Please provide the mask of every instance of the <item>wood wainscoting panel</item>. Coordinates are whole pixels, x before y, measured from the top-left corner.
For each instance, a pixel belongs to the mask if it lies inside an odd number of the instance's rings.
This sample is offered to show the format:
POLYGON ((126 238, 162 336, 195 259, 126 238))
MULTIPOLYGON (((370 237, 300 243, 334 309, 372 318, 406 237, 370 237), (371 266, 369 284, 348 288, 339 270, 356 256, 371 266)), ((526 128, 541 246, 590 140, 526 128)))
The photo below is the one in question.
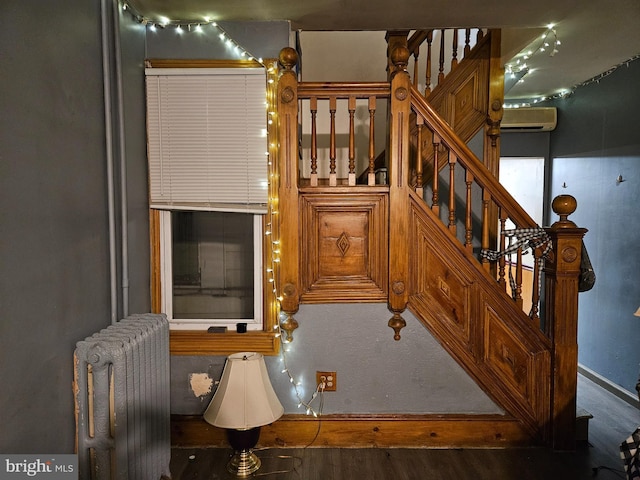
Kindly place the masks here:
POLYGON ((530 419, 532 426, 537 426, 542 434, 547 426, 539 424, 542 420, 548 418, 549 407, 550 363, 550 353, 548 344, 544 339, 529 334, 527 329, 519 327, 516 319, 496 310, 483 297, 483 333, 484 337, 483 358, 484 362, 493 374, 499 377, 500 382, 510 386, 511 395, 519 399, 517 406, 523 416, 530 419))
MULTIPOLYGON (((451 414, 445 415, 374 415, 334 414, 315 417, 304 415, 286 414, 274 423, 262 427, 258 447, 265 448, 301 447, 368 448, 497 448, 531 446, 537 444, 519 422, 511 417, 498 415, 451 414)), ((207 424, 201 416, 189 416, 173 415, 171 421, 172 443, 173 447, 229 447, 225 430, 207 424)))
POLYGON ((414 240, 412 256, 419 267, 413 268, 413 290, 412 303, 422 305, 422 311, 431 312, 432 322, 432 328, 461 343, 463 347, 469 351, 473 351, 472 342, 471 302, 473 291, 473 283, 465 272, 465 267, 454 263, 455 256, 448 254, 435 240, 427 225, 419 217, 413 217, 414 240))
POLYGON ((488 104, 488 90, 480 87, 488 84, 488 63, 475 60, 466 67, 464 72, 459 72, 460 79, 456 88, 452 90, 446 102, 452 128, 457 131, 463 132, 465 136, 478 129, 478 125, 482 125, 486 119, 488 104))
POLYGON ((303 193, 300 200, 301 214, 300 268, 302 289, 301 301, 308 303, 384 301, 387 297, 388 229, 388 198, 387 194, 356 193, 352 194, 336 193, 335 188, 321 191, 315 189, 313 193, 303 193))

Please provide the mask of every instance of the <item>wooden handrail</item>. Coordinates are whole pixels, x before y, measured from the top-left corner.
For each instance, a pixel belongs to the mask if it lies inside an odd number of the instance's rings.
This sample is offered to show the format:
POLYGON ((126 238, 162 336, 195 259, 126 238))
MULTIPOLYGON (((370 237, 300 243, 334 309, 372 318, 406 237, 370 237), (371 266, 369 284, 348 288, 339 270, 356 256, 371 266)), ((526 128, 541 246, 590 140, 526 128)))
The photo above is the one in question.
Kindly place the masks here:
POLYGON ((389 82, 332 83, 310 82, 299 82, 297 88, 297 95, 299 100, 308 100, 311 130, 310 151, 310 172, 309 185, 314 186, 319 186, 319 179, 324 176, 318 172, 318 144, 317 121, 318 106, 319 102, 328 102, 328 111, 330 116, 329 135, 329 186, 335 187, 345 181, 338 178, 337 170, 345 159, 337 158, 336 127, 336 112, 341 108, 348 113, 349 126, 347 135, 348 159, 348 171, 346 183, 351 186, 356 185, 356 160, 355 121, 356 101, 362 100, 367 102, 369 124, 367 153, 359 156, 367 159, 366 172, 366 184, 375 186, 375 149, 374 126, 375 122, 376 102, 378 98, 388 99, 390 90, 389 82))
POLYGON ((314 97, 324 99, 328 99, 332 97, 339 99, 347 99, 352 95, 358 98, 366 98, 372 96, 388 98, 390 93, 390 87, 389 82, 363 82, 343 83, 337 82, 333 83, 317 82, 299 82, 297 91, 299 99, 308 99, 314 97))
POLYGON ((432 131, 436 132, 441 142, 451 149, 464 167, 472 174, 476 183, 490 193, 492 200, 502 208, 506 208, 512 221, 520 228, 536 228, 537 224, 523 208, 519 205, 502 185, 488 170, 472 151, 457 136, 453 130, 437 113, 415 88, 411 88, 411 94, 412 110, 423 118, 424 122, 432 131))

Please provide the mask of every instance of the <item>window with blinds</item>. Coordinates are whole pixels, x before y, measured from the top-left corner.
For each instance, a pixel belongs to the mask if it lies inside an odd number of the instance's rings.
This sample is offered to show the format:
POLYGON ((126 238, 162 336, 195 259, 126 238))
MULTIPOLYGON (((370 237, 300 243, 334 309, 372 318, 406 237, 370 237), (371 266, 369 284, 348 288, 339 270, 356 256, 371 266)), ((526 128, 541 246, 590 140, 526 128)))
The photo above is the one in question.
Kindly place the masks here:
POLYGON ((168 209, 198 209, 260 213, 266 212, 268 190, 267 177, 267 149, 266 75, 263 68, 147 68, 146 72, 148 151, 151 208, 168 209))

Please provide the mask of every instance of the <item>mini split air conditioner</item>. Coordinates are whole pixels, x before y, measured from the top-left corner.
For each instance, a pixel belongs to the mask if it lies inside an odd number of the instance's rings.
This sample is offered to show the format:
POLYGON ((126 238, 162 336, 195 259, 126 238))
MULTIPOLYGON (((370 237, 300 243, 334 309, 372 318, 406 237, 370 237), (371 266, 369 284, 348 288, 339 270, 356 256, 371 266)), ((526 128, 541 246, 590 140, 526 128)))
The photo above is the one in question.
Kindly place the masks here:
POLYGON ((501 124, 501 131, 510 132, 541 132, 554 130, 557 124, 557 109, 554 107, 527 107, 521 108, 504 109, 503 118, 501 124))

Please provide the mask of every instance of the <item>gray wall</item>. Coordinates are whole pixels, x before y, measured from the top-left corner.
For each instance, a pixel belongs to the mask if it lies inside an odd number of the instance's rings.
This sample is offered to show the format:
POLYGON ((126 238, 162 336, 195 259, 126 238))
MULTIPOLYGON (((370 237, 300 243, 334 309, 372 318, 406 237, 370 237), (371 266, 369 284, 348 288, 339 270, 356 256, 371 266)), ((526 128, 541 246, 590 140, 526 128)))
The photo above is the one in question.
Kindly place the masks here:
MULTIPOLYGON (((334 304, 330 305, 302 305, 295 317, 301 326, 294 332, 294 341, 285 346, 284 360, 293 378, 299 383, 298 391, 303 401, 308 401, 315 389, 315 371, 337 371, 337 391, 324 394, 324 413, 479 413, 503 413, 448 354, 409 311, 402 314, 408 325, 401 331, 402 339, 396 342, 387 323, 391 315, 385 304, 334 304)), ((198 391, 193 380, 194 376, 202 375, 215 380, 220 378, 224 361, 224 357, 172 357, 172 412, 178 414, 201 414, 206 408, 214 392, 198 391)), ((304 414, 304 409, 298 408, 299 400, 287 374, 283 372, 284 366, 283 357, 267 357, 266 362, 274 388, 287 413, 304 414)), ((319 398, 312 405, 319 408, 319 398)))
MULTIPOLYGON (((147 51, 146 55, 148 59, 238 59, 238 55, 219 38, 220 30, 209 25, 204 27, 201 32, 192 31, 177 35, 175 27, 158 28, 154 31, 147 30, 147 51)), ((248 52, 256 58, 278 58, 279 53, 282 48, 289 46, 289 21, 273 21, 271 22, 219 22, 219 25, 230 38, 236 41, 248 52)))
POLYGON ((570 217, 577 225, 589 229, 584 239, 597 276, 595 288, 579 294, 579 317, 578 336, 580 364, 603 377, 614 385, 635 394, 635 386, 640 368, 640 318, 632 316, 640 304, 640 255, 636 242, 640 234, 640 217, 636 209, 640 201, 640 137, 638 133, 638 113, 640 109, 640 60, 636 60, 617 69, 610 75, 596 82, 577 88, 572 96, 545 105, 558 107, 558 127, 551 133, 508 133, 501 136, 501 148, 503 156, 542 156, 547 159, 546 212, 546 225, 558 220, 550 208, 552 199, 559 194, 572 194, 578 201, 577 211, 570 217), (622 184, 615 181, 620 174, 625 180, 622 184))
POLYGON ((640 107, 640 59, 616 69, 610 76, 580 88, 570 97, 555 102, 558 109, 558 127, 551 136, 551 197, 563 193, 571 194, 577 199, 578 209, 571 218, 580 226, 589 229, 584 239, 597 276, 595 287, 590 291, 581 293, 579 299, 579 360, 581 364, 634 394, 640 368, 640 318, 632 315, 640 306, 640 252, 637 245, 640 234, 640 216, 637 209, 640 204, 640 137, 638 128, 640 107), (620 183, 615 182, 620 174, 625 181, 620 183))
MULTIPOLYGON (((0 120, 0 223, 2 230, 0 253, 0 303, 3 311, 0 321, 0 377, 4 386, 0 391, 0 453, 70 453, 74 452, 73 353, 76 341, 109 324, 111 315, 102 66, 101 62, 100 5, 98 1, 64 0, 49 3, 36 0, 5 0, 0 3, 0 102, 3 111, 0 120)), ((132 279, 131 306, 140 312, 149 310, 147 213, 142 213, 140 202, 147 185, 139 152, 144 143, 144 125, 129 125, 130 132, 136 140, 127 147, 137 151, 129 180, 132 193, 130 249, 137 272, 132 279)), ((126 42, 138 45, 137 52, 144 52, 144 37, 129 24, 126 42)), ((127 93, 128 101, 141 105, 143 92, 135 87, 127 93)), ((126 57, 127 65, 141 63, 126 57)))

